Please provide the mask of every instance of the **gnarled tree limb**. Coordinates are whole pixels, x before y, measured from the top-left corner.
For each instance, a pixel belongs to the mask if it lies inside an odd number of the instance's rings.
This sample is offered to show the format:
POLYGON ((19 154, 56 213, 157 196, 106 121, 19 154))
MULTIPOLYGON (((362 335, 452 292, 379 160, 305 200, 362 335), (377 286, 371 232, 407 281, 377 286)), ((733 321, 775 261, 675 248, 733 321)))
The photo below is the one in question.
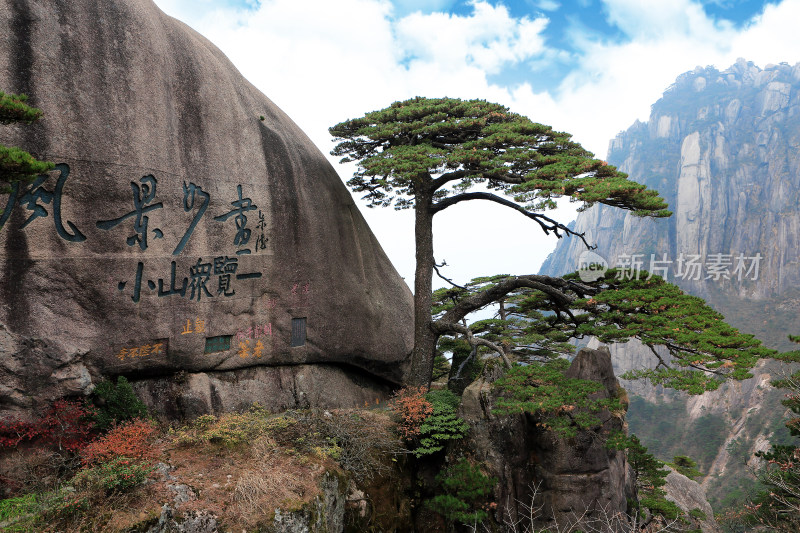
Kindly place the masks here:
POLYGON ((480 345, 485 346, 498 353, 502 359, 507 368, 511 368, 511 363, 506 354, 502 346, 498 345, 479 336, 475 336, 469 328, 458 323, 447 324, 446 329, 438 330, 442 333, 460 333, 465 335, 467 342, 474 348, 480 345))
POLYGON ((434 330, 438 332, 448 329, 450 324, 457 322, 472 312, 491 304, 508 294, 520 288, 530 288, 539 290, 549 296, 558 307, 566 310, 573 303, 576 298, 565 291, 573 291, 580 297, 596 294, 599 289, 580 283, 555 277, 540 275, 524 275, 509 278, 498 283, 487 289, 478 292, 459 301, 454 307, 433 323, 434 330))
POLYGON ((460 202, 479 199, 491 201, 512 209, 519 212, 538 223, 542 230, 549 235, 552 231, 558 238, 562 238, 562 234, 575 236, 581 239, 588 249, 595 249, 597 246, 590 245, 585 238, 585 233, 577 233, 566 226, 541 213, 532 212, 526 209, 521 205, 513 201, 491 193, 485 192, 472 192, 470 193, 464 193, 441 200, 432 205, 431 210, 434 214, 460 202))

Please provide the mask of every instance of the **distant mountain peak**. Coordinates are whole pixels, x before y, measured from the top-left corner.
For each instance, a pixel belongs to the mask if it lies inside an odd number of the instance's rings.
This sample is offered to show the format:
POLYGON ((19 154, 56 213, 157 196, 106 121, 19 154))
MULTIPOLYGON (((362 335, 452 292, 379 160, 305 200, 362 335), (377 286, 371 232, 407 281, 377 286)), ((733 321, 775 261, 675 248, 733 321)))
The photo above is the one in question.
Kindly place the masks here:
MULTIPOLYGON (((771 64, 761 69, 749 60, 741 59, 723 71, 709 65, 681 74, 652 107, 648 122, 637 121, 610 141, 608 160, 636 180, 658 190, 669 204, 674 216, 663 220, 643 219, 599 205, 580 213, 575 223, 576 231, 585 231, 590 242, 598 245, 597 251, 612 266, 637 255, 644 269, 660 265, 668 280, 706 299, 734 321, 778 344, 783 344, 785 325, 800 330, 797 313, 783 318, 786 309, 795 309, 789 301, 765 311, 762 307, 772 299, 791 299, 800 283, 800 243, 796 237, 800 227, 800 65, 771 64), (738 258, 758 258, 758 271, 742 277, 736 269, 738 258), (687 276, 680 259, 697 256, 700 274, 687 276), (743 307, 761 306, 757 323, 749 318, 743 307), (662 261, 653 266, 653 258, 662 261), (712 261, 727 263, 721 267, 712 261)), ((576 270, 583 245, 575 239, 562 239, 542 267, 542 273, 557 275, 576 270)))

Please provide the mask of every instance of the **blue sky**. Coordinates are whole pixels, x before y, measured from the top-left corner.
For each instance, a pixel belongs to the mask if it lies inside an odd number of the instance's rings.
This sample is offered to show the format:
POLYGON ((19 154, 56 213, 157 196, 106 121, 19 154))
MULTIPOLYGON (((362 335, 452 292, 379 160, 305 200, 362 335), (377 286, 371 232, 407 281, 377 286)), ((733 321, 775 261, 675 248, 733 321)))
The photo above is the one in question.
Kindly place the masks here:
MULTIPOLYGON (((578 66, 582 51, 575 43, 585 40, 620 44, 632 42, 633 38, 627 26, 613 19, 606 3, 601 0, 488 0, 489 5, 503 5, 514 18, 545 18, 548 22, 541 33, 545 45, 554 52, 545 57, 539 57, 506 65, 500 72, 489 75, 493 83, 509 85, 526 81, 536 90, 555 91, 570 71, 578 66)), ((699 3, 704 14, 711 20, 739 29, 744 28, 763 12, 767 2, 760 0, 712 0, 699 3)), ((470 16, 474 10, 474 2, 470 0, 393 0, 391 17, 396 20, 417 12, 428 15, 439 12, 464 17, 470 16)), ((201 5, 209 11, 219 7, 251 11, 258 11, 262 0, 201 0, 201 5)))
MULTIPOLYGON (((326 129, 335 123, 413 96, 479 98, 499 102, 534 120, 567 132, 599 157, 605 157, 609 140, 637 120, 647 120, 651 106, 680 73, 711 64, 723 70, 742 57, 762 67, 770 63, 800 63, 800 0, 764 1, 736 0, 432 0, 154 0, 165 12, 182 20, 210 39, 230 58, 243 75, 292 117, 326 155, 333 146, 326 129)), ((434 227, 437 260, 447 259, 450 274, 460 281, 491 273, 535 273, 556 241, 497 205, 471 206, 442 212, 434 227), (498 250, 515 248, 497 265, 498 253, 476 254, 462 246, 467 239, 496 242, 498 250), (509 235, 506 243, 498 241, 498 228, 509 235)), ((411 283, 413 268, 413 225, 409 213, 361 209, 401 274, 411 283)), ((557 219, 567 222, 576 216, 572 205, 556 212, 557 219)), ((330 158, 344 181, 354 171, 330 158)))
MULTIPOLYGON (((432 97, 431 90, 439 87, 450 96, 487 97, 494 93, 505 104, 556 104, 584 85, 631 86, 617 72, 628 67, 630 76, 658 73, 641 92, 645 99, 626 100, 626 110, 615 111, 617 130, 583 134, 578 140, 602 157, 609 139, 637 118, 645 119, 650 105, 678 74, 709 63, 724 69, 741 56, 762 64, 800 61, 793 23, 784 24, 799 12, 800 0, 771 1, 741 0, 672 0, 668 3, 640 0, 345 0, 155 0, 162 9, 194 27, 221 47, 249 79, 304 125, 302 115, 291 114, 292 98, 282 94, 296 92, 291 83, 260 82, 267 70, 291 73, 286 61, 270 55, 268 49, 277 50, 300 70, 327 64, 320 72, 330 74, 336 68, 335 82, 346 91, 366 87, 357 79, 370 69, 377 75, 393 69, 393 75, 407 78, 377 104, 379 108, 396 99, 422 94, 432 97), (782 25, 792 30, 778 40, 773 33, 761 46, 747 46, 782 25), (772 24, 764 22, 765 9, 771 10, 772 24), (451 83, 434 80, 438 76, 449 76, 451 83), (429 77, 427 84, 416 76, 429 77), (376 53, 364 53, 373 46, 376 53)), ((583 127, 572 119, 553 126, 581 135, 583 127)), ((546 121, 558 115, 547 113, 541 121, 546 121)))

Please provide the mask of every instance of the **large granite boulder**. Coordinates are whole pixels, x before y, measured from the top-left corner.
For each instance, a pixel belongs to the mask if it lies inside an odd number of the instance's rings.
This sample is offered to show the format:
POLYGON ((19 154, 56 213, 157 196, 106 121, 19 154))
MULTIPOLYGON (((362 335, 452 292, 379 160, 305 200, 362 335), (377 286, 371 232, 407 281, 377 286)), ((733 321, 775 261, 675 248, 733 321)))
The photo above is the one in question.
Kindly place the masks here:
POLYGON ((669 467, 669 471, 664 488, 666 495, 666 499, 675 503, 684 513, 684 518, 695 530, 699 529, 703 533, 722 533, 722 529, 715 519, 713 510, 706 498, 705 490, 699 483, 669 467))
POLYGON ((161 12, 150 0, 0 0, 0 90, 28 94, 31 104, 44 110, 44 118, 33 125, 0 127, 0 143, 19 146, 58 164, 54 171, 0 199, 0 359, 0 411, 24 411, 63 395, 87 393, 99 378, 126 375, 143 391, 159 389, 174 374, 179 395, 208 397, 215 379, 231 384, 245 378, 252 386, 227 390, 214 410, 257 400, 269 407, 271 383, 280 382, 297 397, 323 384, 328 405, 373 395, 335 389, 336 383, 385 390, 387 384, 402 382, 411 345, 412 295, 383 252, 333 168, 297 126, 265 96, 249 84, 217 48, 187 26, 161 12), (314 372, 297 365, 321 365, 314 372))
MULTIPOLYGON (((510 416, 498 416, 492 412, 499 393, 491 384, 504 373, 497 367, 489 368, 482 377, 467 387, 463 394, 460 414, 470 426, 466 449, 487 466, 490 474, 498 479, 493 497, 498 504, 495 519, 501 523, 536 529, 552 527, 565 531, 583 525, 587 530, 608 531, 625 530, 628 499, 635 498, 634 474, 627 461, 625 453, 605 447, 606 439, 613 433, 627 431, 624 414, 605 410, 597 413, 599 422, 594 428, 579 430, 574 438, 563 438, 551 430, 542 427, 541 420, 528 413, 510 416)), ((625 393, 614 376, 609 350, 602 346, 599 350, 581 349, 566 372, 567 377, 591 380, 601 383, 604 388, 593 394, 595 398, 624 397, 625 393)))

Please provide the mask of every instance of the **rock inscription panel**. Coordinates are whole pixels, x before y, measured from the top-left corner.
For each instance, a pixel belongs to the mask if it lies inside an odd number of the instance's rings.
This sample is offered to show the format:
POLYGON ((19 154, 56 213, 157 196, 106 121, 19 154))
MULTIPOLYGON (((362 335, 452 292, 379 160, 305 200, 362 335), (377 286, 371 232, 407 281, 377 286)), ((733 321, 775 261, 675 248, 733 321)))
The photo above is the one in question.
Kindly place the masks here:
POLYGON ((280 109, 244 79, 222 53, 196 32, 162 13, 150 0, 83 0, 49 3, 27 0, 0 0, 0 89, 29 95, 31 104, 42 109, 45 116, 35 124, 0 128, 0 140, 56 163, 54 170, 0 198, 0 410, 32 405, 49 397, 85 392, 99 378, 123 374, 135 379, 162 378, 176 372, 222 372, 259 366, 327 364, 398 384, 402 380, 411 346, 412 296, 366 225, 339 177, 312 143, 280 109))

